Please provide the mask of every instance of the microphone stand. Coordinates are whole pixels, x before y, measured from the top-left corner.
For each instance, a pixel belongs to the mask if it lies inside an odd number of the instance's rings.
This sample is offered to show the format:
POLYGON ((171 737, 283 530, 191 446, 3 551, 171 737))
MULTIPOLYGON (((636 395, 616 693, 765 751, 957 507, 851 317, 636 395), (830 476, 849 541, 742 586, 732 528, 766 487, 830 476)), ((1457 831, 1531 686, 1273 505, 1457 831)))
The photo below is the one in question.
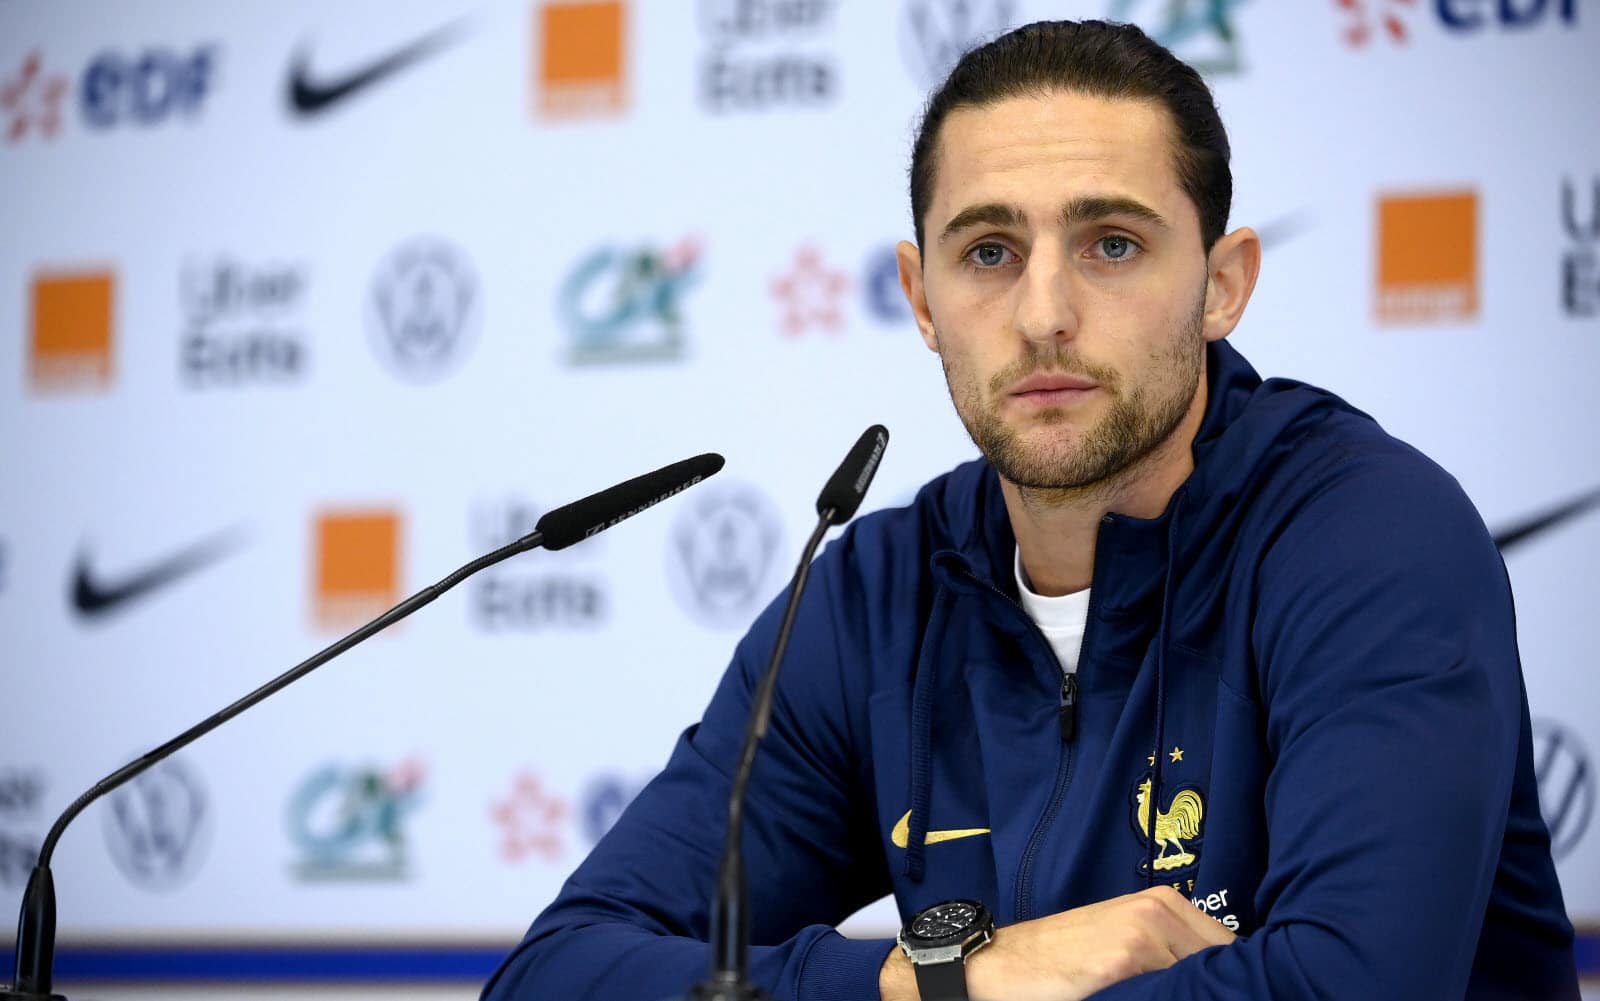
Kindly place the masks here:
POLYGON ((866 429, 822 490, 817 503, 819 520, 801 553, 770 661, 754 694, 751 715, 730 792, 727 836, 718 872, 716 892, 711 911, 712 968, 710 978, 692 987, 687 997, 693 1001, 769 1001, 767 993, 748 981, 748 962, 750 927, 747 885, 742 850, 742 822, 745 797, 760 744, 768 729, 780 665, 790 638, 815 552, 829 528, 846 523, 856 512, 881 461, 889 433, 879 424, 866 429))
POLYGON ((682 491, 721 470, 723 457, 708 452, 639 476, 549 512, 540 519, 534 531, 486 555, 473 560, 435 584, 428 586, 269 682, 163 744, 105 777, 66 808, 48 831, 24 893, 18 926, 13 984, 0 987, 0 1001, 66 1001, 64 996, 52 993, 56 902, 49 862, 65 827, 87 806, 190 743, 232 719, 375 634, 424 607, 473 574, 513 556, 541 546, 556 551, 590 537, 682 491))
POLYGON ((748 981, 749 920, 747 887, 742 852, 742 824, 745 795, 761 740, 767 731, 779 667, 787 646, 814 554, 828 529, 834 524, 835 509, 827 508, 805 546, 791 588, 774 651, 756 692, 750 721, 730 793, 727 840, 719 868, 716 894, 711 915, 711 942, 713 950, 713 970, 710 979, 695 986, 688 996, 695 1001, 766 1001, 769 995, 748 981))
POLYGON ((437 583, 422 590, 232 704, 100 780, 64 810, 48 832, 25 889, 17 934, 14 984, 8 988, 0 988, 0 1001, 66 1001, 64 996, 51 993, 55 930, 55 897, 50 862, 56 845, 66 826, 91 803, 125 783, 188 744, 225 723, 358 644, 428 604, 472 574, 544 543, 542 534, 537 530, 469 563, 437 583))

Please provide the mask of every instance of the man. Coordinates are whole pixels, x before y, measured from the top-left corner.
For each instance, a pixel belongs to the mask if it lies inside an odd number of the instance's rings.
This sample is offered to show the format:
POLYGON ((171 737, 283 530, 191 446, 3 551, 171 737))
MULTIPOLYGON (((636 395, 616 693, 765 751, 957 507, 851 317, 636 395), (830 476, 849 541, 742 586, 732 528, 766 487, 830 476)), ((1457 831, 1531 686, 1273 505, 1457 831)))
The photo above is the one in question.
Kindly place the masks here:
MULTIPOLYGON (((1249 228, 1224 233, 1231 194, 1227 139, 1203 81, 1135 28, 1090 22, 1028 25, 966 55, 930 101, 913 155, 911 191, 917 242, 899 245, 901 282, 928 346, 940 355, 957 411, 985 457, 928 484, 910 507, 863 518, 819 559, 803 603, 745 813, 755 978, 779 998, 1004 999, 1577 998, 1571 939, 1538 807, 1508 582, 1491 540, 1453 479, 1336 397, 1292 381, 1262 381, 1223 340, 1237 325, 1256 280, 1261 248, 1249 228), (909 921, 901 942, 845 940, 831 926, 886 892, 909 921)), ((708 908, 748 701, 773 644, 781 600, 752 627, 700 724, 571 880, 486 989, 487 999, 669 997, 707 972, 708 908)))

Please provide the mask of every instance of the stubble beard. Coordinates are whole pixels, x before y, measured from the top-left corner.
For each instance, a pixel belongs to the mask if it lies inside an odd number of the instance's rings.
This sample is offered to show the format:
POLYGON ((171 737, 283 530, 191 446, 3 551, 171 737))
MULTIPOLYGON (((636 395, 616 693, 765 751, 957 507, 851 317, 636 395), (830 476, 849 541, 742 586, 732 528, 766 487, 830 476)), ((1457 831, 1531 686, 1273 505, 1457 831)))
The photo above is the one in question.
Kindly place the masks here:
POLYGON ((1204 287, 1196 308, 1156 368, 1159 380, 1124 388, 1119 373, 1107 367, 1092 364, 1068 350, 1036 351, 995 374, 985 390, 971 375, 953 371, 946 355, 940 355, 953 403, 972 440, 1002 477, 1042 501, 1062 503, 1111 490, 1136 476, 1143 461, 1169 440, 1188 414, 1198 390, 1203 364, 1204 287), (1091 379, 1111 397, 1110 408, 1096 424, 1081 430, 1070 428, 1071 416, 1065 409, 1046 409, 1036 414, 1031 425, 1059 430, 1048 443, 1028 442, 1000 417, 998 402, 1010 386, 1036 372, 1058 372, 1091 379))

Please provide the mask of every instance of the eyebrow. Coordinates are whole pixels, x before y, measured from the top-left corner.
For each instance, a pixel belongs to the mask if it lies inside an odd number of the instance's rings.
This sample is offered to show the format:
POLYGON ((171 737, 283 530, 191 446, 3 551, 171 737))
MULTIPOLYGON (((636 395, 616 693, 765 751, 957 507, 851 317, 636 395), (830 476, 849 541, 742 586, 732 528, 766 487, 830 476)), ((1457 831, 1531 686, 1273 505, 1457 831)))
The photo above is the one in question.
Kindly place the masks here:
POLYGON ((1005 227, 1019 227, 1026 224, 1026 216, 1020 209, 1003 203, 991 202, 968 207, 957 213, 944 227, 938 239, 942 243, 966 229, 982 225, 1005 227))
POLYGON ((1062 210, 1063 224, 1090 222, 1113 216, 1123 216, 1146 222, 1164 229, 1170 229, 1168 222, 1152 208, 1132 198, 1123 196, 1086 196, 1071 200, 1062 210))
MULTIPOLYGON (((1062 208, 1061 217, 1064 225, 1082 224, 1116 216, 1129 217, 1169 230, 1171 225, 1155 210, 1136 200, 1125 196, 1082 196, 1071 200, 1062 208)), ((1016 207, 1005 203, 991 202, 968 207, 959 212, 946 224, 938 239, 942 243, 963 231, 976 226, 1020 227, 1026 224, 1026 214, 1016 207)))

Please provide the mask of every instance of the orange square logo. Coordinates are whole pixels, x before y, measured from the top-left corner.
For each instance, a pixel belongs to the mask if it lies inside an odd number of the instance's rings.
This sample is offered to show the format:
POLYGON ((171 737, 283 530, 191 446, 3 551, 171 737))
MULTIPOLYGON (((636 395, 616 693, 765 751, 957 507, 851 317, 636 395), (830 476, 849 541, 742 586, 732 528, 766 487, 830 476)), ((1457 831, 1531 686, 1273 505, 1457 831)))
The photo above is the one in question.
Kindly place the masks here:
POLYGON ((33 283, 31 305, 31 343, 29 377, 33 389, 46 392, 108 389, 112 381, 112 324, 114 277, 110 270, 36 275, 33 283))
POLYGON ((1377 318, 1383 324, 1449 323, 1474 319, 1479 311, 1477 252, 1477 194, 1470 191, 1424 195, 1382 196, 1378 204, 1377 285, 1377 318))
POLYGON ((391 510, 324 512, 317 517, 314 532, 315 569, 314 594, 314 618, 319 628, 350 628, 380 614, 399 602, 399 515, 391 510))
POLYGON ((620 114, 626 105, 624 43, 627 10, 623 0, 568 0, 543 4, 537 11, 534 43, 539 55, 535 100, 538 112, 546 118, 568 118, 620 114))

